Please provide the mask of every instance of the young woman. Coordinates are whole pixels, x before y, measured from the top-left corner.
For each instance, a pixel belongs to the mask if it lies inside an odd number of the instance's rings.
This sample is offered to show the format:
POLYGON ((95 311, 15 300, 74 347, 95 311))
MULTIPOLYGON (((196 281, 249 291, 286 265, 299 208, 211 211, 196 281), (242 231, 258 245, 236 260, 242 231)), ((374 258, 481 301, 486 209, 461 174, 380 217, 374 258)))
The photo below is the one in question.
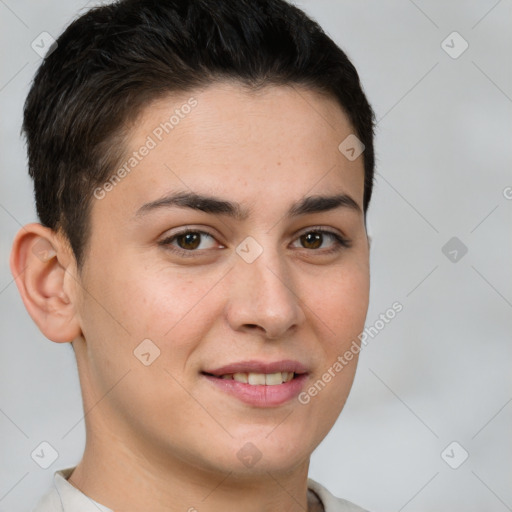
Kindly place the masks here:
POLYGON ((86 449, 78 466, 56 472, 54 486, 35 508, 36 512, 113 510, 118 511, 356 511, 362 509, 334 496, 308 477, 309 458, 339 416, 352 385, 369 299, 369 248, 365 222, 373 181, 373 115, 351 62, 318 25, 293 6, 281 0, 126 0, 91 10, 67 27, 41 65, 26 102, 24 125, 40 223, 27 224, 15 238, 10 265, 27 310, 46 337, 57 343, 72 343, 77 360, 84 405, 86 449))

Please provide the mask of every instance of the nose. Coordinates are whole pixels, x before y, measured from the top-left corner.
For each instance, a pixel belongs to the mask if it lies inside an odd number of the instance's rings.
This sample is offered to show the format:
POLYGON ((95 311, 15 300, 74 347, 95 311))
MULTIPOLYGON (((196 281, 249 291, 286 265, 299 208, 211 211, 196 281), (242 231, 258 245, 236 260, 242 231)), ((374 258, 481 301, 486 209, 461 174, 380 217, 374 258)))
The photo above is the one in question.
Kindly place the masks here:
POLYGON ((290 332, 294 331, 304 322, 305 318, 302 301, 298 294, 297 286, 293 281, 290 270, 275 251, 266 250, 254 262, 248 263, 240 258, 235 265, 234 271, 230 272, 230 290, 227 308, 227 319, 232 329, 238 332, 242 331, 263 334, 265 338, 274 340, 286 337, 290 332))

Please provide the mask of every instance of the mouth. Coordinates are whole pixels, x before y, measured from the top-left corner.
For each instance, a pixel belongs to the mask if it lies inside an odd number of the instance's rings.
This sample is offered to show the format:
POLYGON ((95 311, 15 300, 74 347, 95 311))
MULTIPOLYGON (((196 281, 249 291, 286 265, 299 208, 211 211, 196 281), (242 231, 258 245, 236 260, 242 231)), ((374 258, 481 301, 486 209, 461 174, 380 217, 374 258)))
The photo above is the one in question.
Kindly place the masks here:
POLYGON ((270 386, 279 385, 290 381, 297 375, 293 372, 278 372, 270 373, 240 372, 229 374, 229 373, 218 376, 204 372, 204 374, 215 378, 219 378, 225 380, 234 380, 234 381, 254 386, 261 385, 270 386))
POLYGON ((290 401, 302 391, 308 376, 308 372, 305 366, 295 361, 287 360, 269 363, 253 361, 234 363, 214 370, 202 371, 201 374, 218 390, 254 407, 276 407, 290 401))

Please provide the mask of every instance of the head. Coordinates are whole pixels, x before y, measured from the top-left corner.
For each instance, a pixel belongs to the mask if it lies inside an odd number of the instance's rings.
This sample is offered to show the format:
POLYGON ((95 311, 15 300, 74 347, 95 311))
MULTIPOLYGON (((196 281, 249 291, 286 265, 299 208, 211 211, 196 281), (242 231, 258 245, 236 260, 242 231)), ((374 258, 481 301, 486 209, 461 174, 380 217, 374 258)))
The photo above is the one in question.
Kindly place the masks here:
POLYGON ((304 462, 331 428, 346 401, 354 376, 358 353, 341 365, 339 359, 353 346, 364 326, 369 292, 368 241, 364 224, 373 183, 373 116, 352 63, 318 25, 293 6, 281 0, 202 0, 184 1, 128 0, 93 9, 67 27, 38 71, 25 105, 24 128, 40 223, 27 226, 15 240, 11 265, 28 311, 49 340, 73 343, 79 368, 89 440, 98 446, 121 437, 134 455, 164 466, 179 460, 206 471, 234 471, 241 475, 264 471, 285 471, 304 462), (236 373, 243 382, 249 370, 256 382, 268 374, 266 390, 257 386, 248 394, 227 378, 236 373), (281 370, 290 383, 272 385, 281 370), (257 463, 244 463, 244 449, 253 458, 257 463))

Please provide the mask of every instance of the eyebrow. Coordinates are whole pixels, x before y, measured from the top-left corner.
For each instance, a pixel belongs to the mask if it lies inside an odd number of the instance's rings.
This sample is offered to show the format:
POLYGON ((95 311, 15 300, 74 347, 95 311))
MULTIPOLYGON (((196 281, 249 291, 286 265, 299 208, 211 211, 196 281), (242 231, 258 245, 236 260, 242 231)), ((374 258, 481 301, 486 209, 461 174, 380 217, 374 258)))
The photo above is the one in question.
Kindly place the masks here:
MULTIPOLYGON (((140 217, 154 211, 164 208, 176 207, 183 208, 188 208, 216 215, 225 215, 236 220, 244 220, 248 218, 250 213, 249 209, 242 207, 239 203, 225 200, 212 196, 208 196, 192 192, 177 192, 145 204, 137 210, 135 217, 140 217)), ((342 192, 342 194, 323 196, 319 195, 306 197, 295 203, 290 207, 286 215, 288 217, 294 217, 309 214, 319 213, 328 211, 343 207, 357 212, 362 213, 360 206, 348 195, 342 192)))

